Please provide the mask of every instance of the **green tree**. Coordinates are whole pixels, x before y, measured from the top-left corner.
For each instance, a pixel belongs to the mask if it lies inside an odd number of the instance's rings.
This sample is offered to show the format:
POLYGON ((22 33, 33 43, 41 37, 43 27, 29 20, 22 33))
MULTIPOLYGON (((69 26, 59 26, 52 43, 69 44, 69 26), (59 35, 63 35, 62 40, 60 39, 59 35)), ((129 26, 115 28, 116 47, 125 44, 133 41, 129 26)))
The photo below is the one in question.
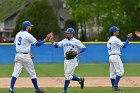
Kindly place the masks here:
POLYGON ((31 5, 20 14, 18 18, 16 23, 16 27, 14 32, 14 36, 22 27, 22 22, 26 20, 32 21, 30 22, 35 26, 32 29, 31 33, 38 39, 41 39, 45 37, 47 33, 52 32, 56 34, 58 34, 60 32, 60 28, 58 22, 58 20, 54 11, 48 0, 36 0, 32 1, 31 5))
MULTIPOLYGON (((98 30, 100 30, 100 26, 105 30, 111 25, 115 22, 115 24, 118 24, 118 20, 117 20, 120 16, 122 17, 121 11, 122 12, 121 8, 118 5, 120 4, 116 1, 108 0, 74 0, 76 1, 71 0, 67 0, 67 4, 68 8, 72 13, 72 19, 76 21, 76 22, 81 24, 82 34, 83 37, 86 37, 86 34, 87 24, 92 23, 92 25, 90 26, 93 26, 93 24, 97 24, 98 30), (97 20, 94 20, 95 19, 97 20), (92 19, 92 22, 91 21, 92 19), (82 29, 83 28, 85 29, 82 29)), ((101 34, 105 36, 109 35, 106 32, 108 31, 102 31, 101 34)), ((101 40, 102 38, 106 40, 107 38, 108 37, 103 37, 103 36, 102 35, 101 40)), ((99 35, 98 37, 100 37, 99 35)))
MULTIPOLYGON (((140 19, 139 14, 140 16, 140 0, 120 0, 122 8, 124 9, 127 19, 126 23, 127 22, 126 24, 127 32, 133 32, 134 33, 136 31, 140 31, 140 19)), ((138 40, 138 37, 135 37, 134 35, 133 40, 138 40)))
MULTIPOLYGON (((67 2, 67 6, 70 11, 71 11, 72 15, 72 19, 76 21, 77 23, 84 24, 85 24, 87 28, 89 25, 89 23, 92 27, 95 23, 98 28, 99 32, 94 38, 94 39, 98 39, 100 41, 107 41, 109 35, 108 31, 109 27, 115 25, 121 28, 120 34, 119 37, 120 38, 123 40, 125 40, 128 33, 133 32, 140 29, 140 20, 139 16, 140 12, 140 0, 113 0, 115 1, 109 0, 66 0, 67 2), (101 27, 102 29, 99 28, 101 27)), ((86 35, 85 33, 82 35, 86 35)))
POLYGON ((67 3, 67 7, 72 13, 72 19, 76 22, 80 24, 81 34, 81 39, 82 41, 86 41, 86 22, 92 17, 94 17, 92 15, 93 11, 92 13, 93 10, 89 3, 91 2, 87 2, 90 0, 67 0, 66 5, 67 3))

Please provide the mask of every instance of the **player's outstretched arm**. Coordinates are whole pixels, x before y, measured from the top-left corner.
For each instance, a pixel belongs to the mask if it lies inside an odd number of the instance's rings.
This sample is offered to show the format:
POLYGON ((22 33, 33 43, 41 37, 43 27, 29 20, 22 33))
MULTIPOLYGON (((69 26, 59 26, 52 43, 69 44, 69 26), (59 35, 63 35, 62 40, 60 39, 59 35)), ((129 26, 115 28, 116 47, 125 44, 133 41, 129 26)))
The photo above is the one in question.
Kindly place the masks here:
POLYGON ((55 48, 59 48, 59 46, 58 42, 55 42, 54 38, 54 34, 52 33, 49 34, 50 38, 49 40, 55 48))
POLYGON ((48 41, 50 37, 49 34, 48 34, 45 39, 41 41, 36 43, 35 45, 37 46, 41 46, 42 45, 47 41, 48 41))
POLYGON ((125 47, 129 44, 130 38, 133 38, 131 37, 133 36, 131 32, 129 35, 128 33, 127 39, 124 44, 122 48, 127 48, 125 47))
POLYGON ((49 33, 43 41, 45 41, 43 42, 49 41, 50 36, 49 33))
POLYGON ((49 41, 53 44, 55 42, 54 39, 54 34, 52 32, 47 35, 49 37, 48 41, 49 41))
POLYGON ((82 53, 86 51, 86 46, 82 44, 83 43, 79 40, 75 43, 79 44, 77 45, 79 49, 78 51, 80 52, 77 54, 82 53))
POLYGON ((55 42, 54 38, 54 34, 53 33, 49 33, 49 38, 50 36, 49 40, 55 48, 58 48, 63 47, 63 40, 58 42, 55 42))
POLYGON ((50 37, 50 41, 53 45, 55 41, 54 38, 54 37, 50 37))

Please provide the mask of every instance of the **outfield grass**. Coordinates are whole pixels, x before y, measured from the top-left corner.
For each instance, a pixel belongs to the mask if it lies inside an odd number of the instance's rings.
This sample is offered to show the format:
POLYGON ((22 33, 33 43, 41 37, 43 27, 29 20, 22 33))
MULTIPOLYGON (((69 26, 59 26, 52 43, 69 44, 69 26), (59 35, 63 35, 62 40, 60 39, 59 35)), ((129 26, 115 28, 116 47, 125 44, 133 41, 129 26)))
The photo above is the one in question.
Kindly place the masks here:
MULTIPOLYGON (((81 76, 109 76, 109 65, 107 64, 93 64, 91 63, 85 64, 81 63, 77 68, 75 72, 76 75, 81 76)), ((68 93, 140 93, 140 88, 121 88, 124 89, 120 92, 115 92, 109 87, 96 87, 88 88, 86 87, 82 90, 78 88, 80 87, 69 87, 68 89, 68 93)), ((52 63, 54 64, 35 64, 35 68, 38 76, 47 76, 51 77, 58 76, 63 76, 64 73, 63 68, 63 64, 56 64, 52 63)), ((124 64, 125 70, 125 76, 140 76, 139 70, 140 64, 140 63, 126 63, 128 64, 124 64)), ((11 77, 11 76, 13 69, 14 65, 0 65, 0 77, 11 77)), ((15 92, 18 93, 35 93, 33 88, 15 88, 15 92)), ((47 92, 45 93, 61 93, 59 92, 63 89, 61 88, 47 88, 47 92)), ((5 89, 0 88, 0 93, 8 93, 8 89, 4 88, 5 89)), ((25 68, 21 74, 22 77, 24 77, 28 76, 27 71, 26 73, 25 68)))
MULTIPOLYGON (((80 76, 85 76, 83 77, 88 76, 109 76, 109 65, 107 64, 101 64, 85 63, 80 63, 76 70, 75 71, 75 75, 80 76)), ((38 77, 57 77, 55 76, 59 77, 62 77, 64 74, 63 68, 63 64, 58 64, 52 63, 54 64, 46 63, 44 64, 35 64, 35 67, 37 74, 38 77)), ((125 76, 140 76, 139 69, 140 71, 140 63, 127 63, 125 65, 124 63, 125 73, 124 77, 125 76)), ((14 65, 0 65, 0 77, 11 77, 11 75, 13 71, 14 65)), ((20 76, 23 77, 27 77, 28 75, 24 68, 20 76)))
MULTIPOLYGON (((122 91, 121 92, 117 92, 111 91, 113 90, 109 87, 98 87, 88 88, 86 87, 82 90, 77 87, 69 87, 68 89, 68 93, 140 93, 140 88, 122 88, 122 91)), ((17 88, 19 89, 15 88, 15 92, 18 93, 35 93, 34 90, 35 89, 25 88, 17 88)), ((47 92, 46 90, 46 93, 60 93, 62 88, 46 88, 47 92)), ((8 93, 8 89, 0 89, 0 93, 8 93)))

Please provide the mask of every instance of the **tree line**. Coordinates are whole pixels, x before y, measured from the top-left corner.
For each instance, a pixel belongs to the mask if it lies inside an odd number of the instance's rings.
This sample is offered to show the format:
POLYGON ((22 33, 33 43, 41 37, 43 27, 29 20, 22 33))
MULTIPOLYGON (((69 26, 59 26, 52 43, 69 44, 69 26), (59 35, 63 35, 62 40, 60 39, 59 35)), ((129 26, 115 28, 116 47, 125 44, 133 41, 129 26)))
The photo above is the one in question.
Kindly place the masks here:
MULTIPOLYGON (((121 28, 119 38, 122 38, 120 39, 125 40, 128 33, 133 33, 136 31, 140 31, 140 0, 66 0, 67 9, 71 12, 72 16, 72 21, 73 19, 76 23, 80 24, 80 29, 79 33, 84 41, 92 41, 96 40, 101 41, 107 41, 109 36, 109 35, 108 31, 110 26, 117 26, 121 28), (87 37, 89 38, 86 38, 87 37)), ((138 40, 138 38, 134 36, 133 39, 134 40, 138 40)))
MULTIPOLYGON (((65 0, 66 5, 66 9, 70 12, 71 16, 71 20, 66 21, 66 27, 73 27, 76 31, 77 36, 83 41, 107 41, 109 36, 109 27, 113 26, 117 26, 121 28, 119 38, 123 40, 125 40, 127 36, 128 33, 133 33, 133 35, 135 31, 140 31, 140 16, 139 18, 140 12, 140 0, 65 0)), ((25 20, 30 20, 33 24, 34 22, 35 27, 33 27, 33 32, 30 32, 38 39, 44 38, 43 36, 47 35, 46 34, 46 33, 53 32, 58 35, 62 34, 60 28, 58 19, 53 9, 48 0, 33 0, 33 1, 29 8, 25 9, 19 16, 16 23, 16 27, 14 31, 14 36, 21 28, 21 23, 25 20)), ((140 40, 134 34, 133 40, 140 40)))

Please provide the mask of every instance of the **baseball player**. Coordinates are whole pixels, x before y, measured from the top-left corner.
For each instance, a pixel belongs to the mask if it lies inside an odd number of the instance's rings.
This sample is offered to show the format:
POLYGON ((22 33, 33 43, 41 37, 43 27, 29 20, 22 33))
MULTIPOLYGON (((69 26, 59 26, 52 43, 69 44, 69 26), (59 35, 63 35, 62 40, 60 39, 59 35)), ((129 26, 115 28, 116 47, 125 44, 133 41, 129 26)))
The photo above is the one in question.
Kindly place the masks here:
POLYGON ((68 28, 66 31, 66 38, 59 42, 55 42, 53 38, 53 35, 50 39, 50 40, 55 48, 58 48, 63 47, 64 49, 64 58, 65 56, 64 63, 64 69, 65 77, 64 88, 62 92, 60 93, 66 93, 67 91, 67 89, 70 83, 70 80, 77 81, 78 81, 81 86, 81 89, 83 89, 84 85, 84 78, 80 78, 74 75, 73 76, 76 67, 78 66, 78 61, 77 56, 72 59, 67 59, 66 56, 67 51, 75 51, 73 52, 77 55, 85 51, 86 49, 85 45, 83 45, 80 41, 75 38, 74 39, 74 34, 75 32, 73 28, 68 28))
POLYGON ((9 93, 15 93, 14 91, 14 87, 15 83, 21 72, 23 67, 25 67, 26 70, 29 74, 32 82, 36 91, 34 92, 39 93, 44 93, 45 91, 45 89, 39 89, 38 85, 37 80, 36 72, 35 71, 34 66, 30 53, 31 44, 33 44, 37 46, 40 46, 44 44, 44 41, 45 43, 48 39, 48 36, 45 36, 47 37, 43 40, 39 42, 28 32, 31 31, 33 25, 32 25, 30 21, 24 21, 22 24, 22 30, 19 32, 17 34, 15 38, 14 45, 15 43, 16 48, 15 63, 14 69, 11 80, 10 88, 9 93))
POLYGON ((132 34, 128 34, 127 39, 124 44, 119 38, 116 37, 119 35, 119 30, 121 29, 115 26, 111 26, 113 27, 110 27, 109 31, 111 35, 111 36, 107 43, 108 52, 109 56, 110 70, 110 78, 112 86, 113 91, 120 91, 119 86, 118 88, 118 84, 120 80, 124 73, 123 62, 122 64, 121 57, 120 59, 121 53, 120 48, 126 48, 126 47, 129 43, 130 39, 132 36, 132 34))

